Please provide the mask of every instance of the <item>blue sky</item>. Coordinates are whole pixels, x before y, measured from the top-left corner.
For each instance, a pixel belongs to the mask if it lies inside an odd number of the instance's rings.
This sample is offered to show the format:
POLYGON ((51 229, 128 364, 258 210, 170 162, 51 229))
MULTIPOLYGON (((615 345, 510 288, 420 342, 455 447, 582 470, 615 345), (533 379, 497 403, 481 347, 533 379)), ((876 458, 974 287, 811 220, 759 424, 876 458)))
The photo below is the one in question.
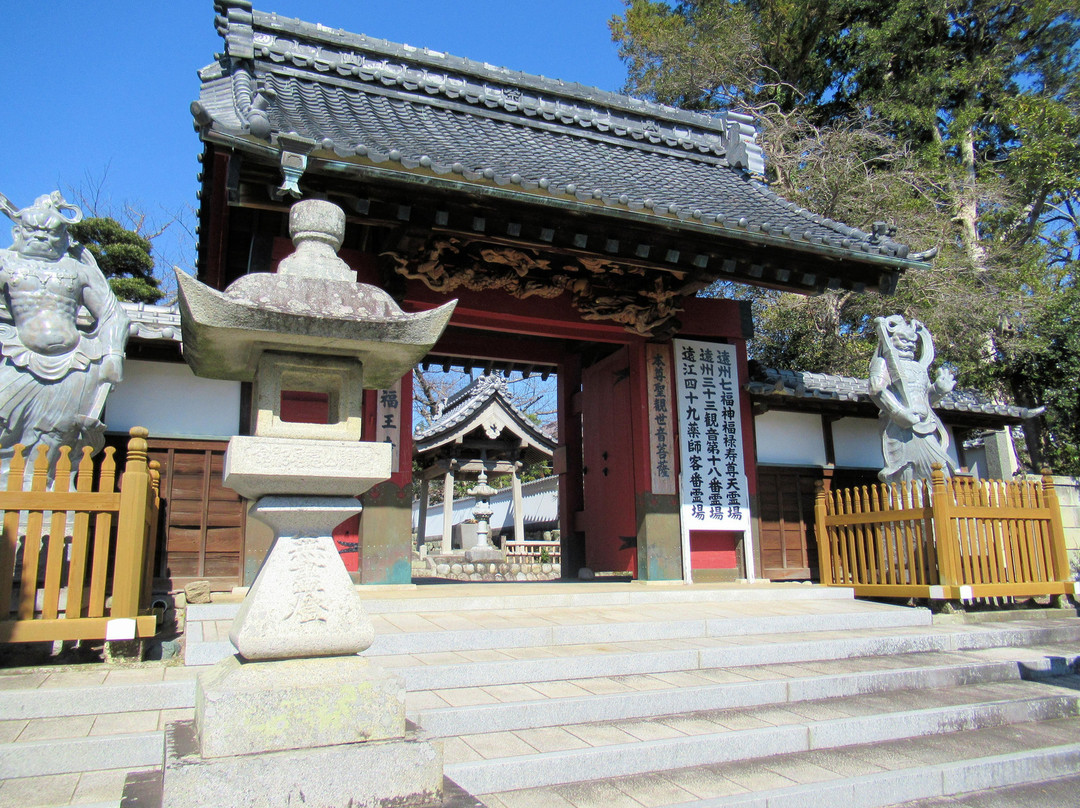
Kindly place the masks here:
MULTIPOLYGON (((210 62, 224 44, 215 32, 212 0, 97 0, 86 2, 5 3, 4 100, 0 136, 4 157, 0 171, 0 191, 21 208, 56 188, 101 188, 102 206, 118 212, 128 202, 161 223, 178 210, 194 206, 200 144, 192 127, 189 105, 198 95, 197 69, 210 62)), ((516 69, 618 91, 626 75, 609 34, 606 20, 623 9, 623 0, 351 0, 256 0, 254 8, 516 69)), ((192 261, 192 244, 175 228, 154 246, 160 258, 179 263, 192 261)), ((11 245, 4 225, 0 248, 11 245)))

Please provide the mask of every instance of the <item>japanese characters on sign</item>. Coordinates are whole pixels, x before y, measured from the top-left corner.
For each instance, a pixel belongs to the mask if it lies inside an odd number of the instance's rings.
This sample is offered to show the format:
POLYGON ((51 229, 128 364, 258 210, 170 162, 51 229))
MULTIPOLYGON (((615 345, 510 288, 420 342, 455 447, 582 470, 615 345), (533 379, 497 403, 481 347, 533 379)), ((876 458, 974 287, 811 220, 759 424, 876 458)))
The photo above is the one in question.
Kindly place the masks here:
POLYGON ((646 346, 647 390, 650 437, 651 481, 652 493, 671 495, 676 493, 674 457, 674 433, 675 421, 671 408, 672 387, 669 349, 667 345, 650 344, 646 346))
POLYGON ((401 410, 401 382, 400 380, 391 388, 377 391, 378 398, 376 412, 376 430, 375 441, 380 442, 390 443, 392 447, 392 463, 391 468, 395 471, 400 470, 401 410))
POLYGON ((730 345, 686 340, 675 340, 676 394, 680 435, 681 484, 680 499, 683 521, 689 530, 745 530, 749 528, 749 503, 744 461, 744 445, 741 424, 736 348, 730 345))

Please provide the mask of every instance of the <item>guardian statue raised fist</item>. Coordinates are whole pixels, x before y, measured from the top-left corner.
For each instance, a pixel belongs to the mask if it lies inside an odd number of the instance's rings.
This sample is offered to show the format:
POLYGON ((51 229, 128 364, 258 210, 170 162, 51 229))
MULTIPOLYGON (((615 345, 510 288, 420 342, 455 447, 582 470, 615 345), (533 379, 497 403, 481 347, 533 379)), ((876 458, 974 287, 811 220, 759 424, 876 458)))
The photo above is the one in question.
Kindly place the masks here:
POLYGON ((54 467, 61 446, 68 445, 77 451, 87 444, 97 451, 104 443, 104 424, 99 420, 108 392, 121 380, 124 351, 128 335, 128 320, 91 253, 69 238, 68 228, 82 219, 82 210, 66 202, 58 191, 38 198, 32 206, 19 210, 0 194, 0 207, 14 222, 12 247, 0 251, 0 460, 6 464, 15 444, 49 446, 50 468, 54 467), (84 308, 89 317, 78 317, 84 308))
POLYGON ((932 408, 956 386, 952 373, 946 369, 939 369, 934 382, 930 383, 929 370, 935 355, 932 339, 926 327, 917 320, 906 321, 902 315, 875 318, 878 345, 869 370, 869 393, 880 410, 879 421, 885 465, 878 475, 882 482, 910 481, 916 479, 930 479, 932 464, 941 463, 946 475, 957 469, 948 453, 949 435, 932 408))

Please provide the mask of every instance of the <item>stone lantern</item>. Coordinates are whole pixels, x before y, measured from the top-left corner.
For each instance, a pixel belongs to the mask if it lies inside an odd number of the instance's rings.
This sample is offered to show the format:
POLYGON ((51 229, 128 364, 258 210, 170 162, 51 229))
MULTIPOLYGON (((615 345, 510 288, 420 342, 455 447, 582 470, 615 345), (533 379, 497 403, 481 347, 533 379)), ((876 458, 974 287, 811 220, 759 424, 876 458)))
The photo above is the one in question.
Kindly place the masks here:
POLYGON ((346 226, 343 209, 326 201, 308 200, 293 205, 288 223, 296 251, 280 262, 278 272, 243 275, 222 294, 178 272, 185 359, 197 375, 253 383, 253 435, 233 437, 226 456, 223 482, 254 503, 249 513, 274 529, 275 541, 229 632, 238 654, 198 677, 195 725, 172 724, 164 781, 164 805, 241 804, 253 783, 264 777, 268 806, 311 801, 324 804, 423 806, 434 803, 442 785, 441 751, 436 745, 406 735, 403 683, 357 654, 369 647, 375 634, 332 540, 334 527, 361 509, 357 496, 391 475, 391 446, 361 441, 362 389, 388 387, 424 356, 445 328, 455 303, 417 314, 405 314, 383 290, 355 282, 355 273, 337 256, 346 226), (282 395, 290 390, 325 395, 330 410, 327 424, 292 423, 281 419, 282 395), (370 777, 355 778, 357 769, 369 770, 370 777))

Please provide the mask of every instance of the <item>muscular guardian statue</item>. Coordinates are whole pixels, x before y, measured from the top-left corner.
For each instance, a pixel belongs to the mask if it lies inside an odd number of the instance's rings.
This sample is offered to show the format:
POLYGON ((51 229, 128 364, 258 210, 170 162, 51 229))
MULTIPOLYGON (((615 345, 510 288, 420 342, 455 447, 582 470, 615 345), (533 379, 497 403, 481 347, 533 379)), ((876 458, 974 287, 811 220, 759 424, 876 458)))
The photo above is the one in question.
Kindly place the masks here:
POLYGON ((124 351, 128 334, 128 321, 91 253, 69 238, 68 227, 82 219, 81 209, 66 203, 58 191, 38 198, 31 207, 18 210, 0 194, 0 206, 14 222, 12 248, 0 251, 0 464, 8 465, 14 444, 49 446, 50 469, 54 469, 61 445, 71 446, 76 451, 89 444, 96 452, 103 445, 104 424, 99 420, 108 392, 121 380, 124 351), (83 307, 89 315, 88 323, 77 318, 83 307))
POLYGON ((946 475, 957 469, 948 453, 949 435, 932 408, 955 387, 953 374, 945 368, 939 369, 932 385, 928 372, 935 355, 931 335, 924 325, 916 320, 906 321, 902 315, 875 318, 878 345, 869 369, 869 393, 880 410, 879 421, 885 465, 878 475, 881 482, 911 481, 915 479, 930 479, 932 464, 941 463, 946 475))

